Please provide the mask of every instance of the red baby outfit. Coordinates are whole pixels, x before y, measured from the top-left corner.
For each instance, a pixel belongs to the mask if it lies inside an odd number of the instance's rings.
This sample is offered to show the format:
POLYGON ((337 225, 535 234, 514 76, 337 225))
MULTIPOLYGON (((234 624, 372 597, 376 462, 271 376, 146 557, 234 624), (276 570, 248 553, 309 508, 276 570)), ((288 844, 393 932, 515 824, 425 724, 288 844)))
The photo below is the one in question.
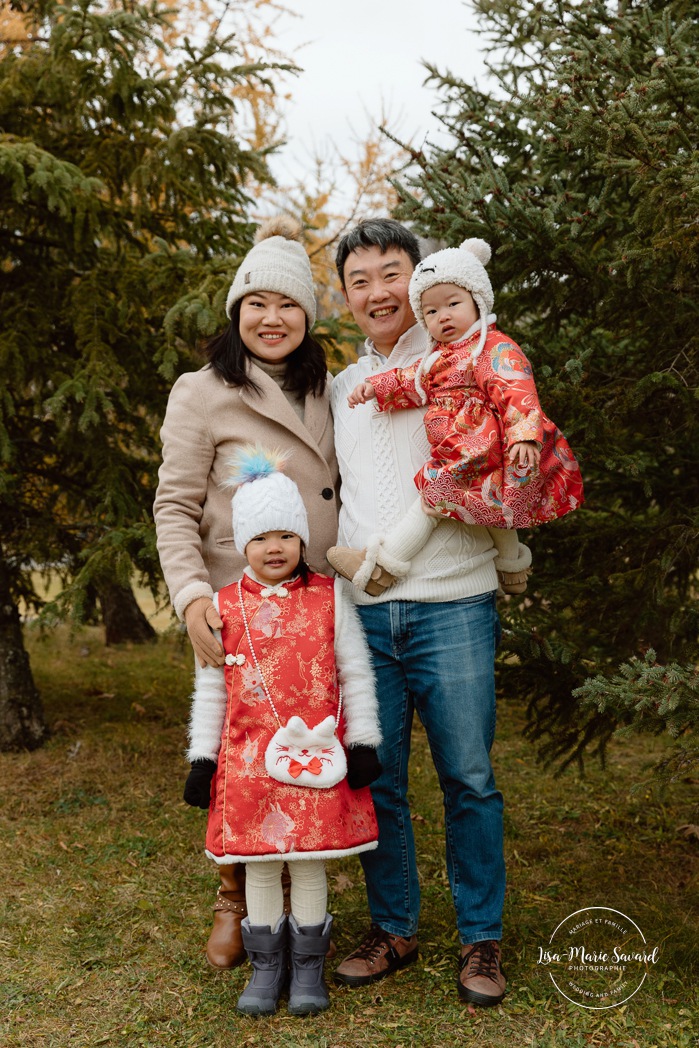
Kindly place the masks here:
MULTIPOLYGON (((245 634, 237 583, 219 591, 219 611, 223 621, 222 640, 225 653, 238 658, 225 668, 227 703, 207 828, 206 853, 218 863, 272 859, 325 859, 357 853, 377 847, 378 830, 369 788, 351 791, 346 779, 329 788, 287 785, 272 779, 265 768, 265 749, 279 725, 266 696, 245 634)), ((334 651, 334 580, 312 573, 306 587, 300 577, 285 584, 283 591, 264 597, 265 587, 245 574, 240 584, 252 643, 263 677, 283 725, 296 714, 311 727, 338 713, 338 695, 334 651)), ((342 717, 336 733, 341 743, 345 731, 342 717)))
MULTIPOLYGON (((479 331, 457 343, 436 346, 439 356, 421 378, 428 405, 424 422, 433 455, 414 478, 425 501, 448 516, 469 524, 508 529, 543 524, 576 509, 583 502, 583 486, 578 464, 564 436, 544 414, 538 398, 530 364, 520 348, 492 324, 489 328, 484 348, 474 365, 471 357, 479 339, 479 331), (515 442, 536 441, 542 445, 538 472, 524 471, 505 460, 505 453, 515 442)), ((389 411, 423 405, 415 380, 418 364, 371 376, 379 409, 389 411)))

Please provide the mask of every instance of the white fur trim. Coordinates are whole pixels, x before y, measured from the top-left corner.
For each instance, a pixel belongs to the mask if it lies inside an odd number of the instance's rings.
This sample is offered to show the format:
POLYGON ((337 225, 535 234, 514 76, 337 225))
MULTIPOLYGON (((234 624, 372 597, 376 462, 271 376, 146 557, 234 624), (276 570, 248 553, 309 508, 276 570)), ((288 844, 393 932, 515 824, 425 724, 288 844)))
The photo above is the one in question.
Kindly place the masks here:
POLYGON ((529 568, 532 562, 532 556, 530 548, 522 543, 518 543, 518 549, 516 558, 497 556, 494 562, 496 570, 511 573, 523 571, 529 568))
MULTIPOLYGON (((187 752, 187 758, 190 762, 202 758, 217 760, 220 746, 227 699, 224 672, 223 668, 206 666, 197 670, 191 708, 189 731, 190 746, 187 752)), ((219 641, 221 635, 217 633, 219 641)))
POLYGON ((185 586, 176 596, 173 601, 173 607, 180 621, 184 621, 184 613, 189 605, 201 597, 208 597, 213 600, 214 591, 208 582, 198 581, 185 586))
MULTIPOLYGON (((199 759, 210 759, 216 761, 219 753, 227 700, 224 669, 210 666, 201 667, 196 663, 188 734, 190 745, 186 755, 190 762, 199 759)), ((213 606, 219 611, 218 592, 212 595, 213 606)), ((221 632, 217 630, 213 635, 221 644, 221 632)))
POLYGON ((289 862, 297 860, 322 860, 340 858, 361 853, 370 850, 375 850, 378 846, 378 840, 376 840, 349 848, 341 849, 331 849, 320 851, 277 852, 264 855, 232 855, 218 856, 205 849, 205 855, 219 865, 226 865, 236 863, 246 863, 268 861, 280 861, 289 862))
POLYGON ((400 560, 387 552, 382 545, 379 549, 377 556, 377 563, 388 572, 398 578, 405 577, 409 572, 411 565, 411 561, 400 560))
POLYGON ((374 535, 369 540, 366 547, 366 551, 364 561, 352 579, 352 583, 358 590, 363 591, 370 579, 373 571, 376 566, 378 553, 383 537, 379 535, 374 535))
POLYGON ((335 657, 338 677, 343 693, 343 703, 346 729, 344 739, 345 746, 365 745, 377 748, 381 741, 377 700, 370 653, 359 615, 349 593, 349 586, 339 577, 334 583, 335 603, 335 657))

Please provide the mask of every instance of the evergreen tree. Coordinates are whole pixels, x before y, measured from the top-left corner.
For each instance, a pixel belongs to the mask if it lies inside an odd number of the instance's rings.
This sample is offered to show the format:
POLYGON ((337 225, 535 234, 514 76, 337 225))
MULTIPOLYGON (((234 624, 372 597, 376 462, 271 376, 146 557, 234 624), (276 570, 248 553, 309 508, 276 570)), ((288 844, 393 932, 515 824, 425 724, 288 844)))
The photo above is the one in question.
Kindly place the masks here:
POLYGON ((696 727, 699 518, 698 310, 699 294, 699 82, 697 5, 681 0, 668 3, 549 0, 481 0, 475 4, 488 39, 493 86, 486 91, 429 66, 440 96, 441 118, 451 137, 447 147, 413 152, 413 176, 403 179, 399 215, 425 234, 454 245, 470 235, 488 239, 495 253, 490 268, 500 326, 521 344, 532 361, 544 408, 566 433, 579 459, 586 485, 586 506, 566 518, 522 537, 533 546, 535 570, 526 599, 508 603, 504 686, 529 697, 529 733, 539 740, 544 758, 567 764, 593 743, 599 750, 618 724, 654 731, 666 728, 681 739, 675 766, 687 767, 690 728, 696 727))
POLYGON ((245 184, 268 179, 264 153, 241 143, 235 128, 242 102, 234 96, 243 82, 269 81, 269 66, 242 63, 235 39, 209 40, 197 47, 186 39, 174 54, 165 44, 172 12, 156 3, 101 3, 96 0, 27 0, 17 5, 28 29, 25 37, 0 49, 0 375, 0 606, 13 610, 12 622, 0 631, 0 666, 21 666, 24 693, 13 676, 0 672, 0 748, 38 745, 44 735, 40 706, 18 635, 16 609, 20 596, 31 606, 41 603, 32 582, 35 568, 54 564, 73 585, 66 591, 77 604, 90 587, 105 594, 129 585, 135 567, 154 584, 158 571, 150 513, 159 458, 157 436, 170 384, 178 371, 196 366, 189 347, 220 326, 226 290, 238 259, 252 243, 245 184))

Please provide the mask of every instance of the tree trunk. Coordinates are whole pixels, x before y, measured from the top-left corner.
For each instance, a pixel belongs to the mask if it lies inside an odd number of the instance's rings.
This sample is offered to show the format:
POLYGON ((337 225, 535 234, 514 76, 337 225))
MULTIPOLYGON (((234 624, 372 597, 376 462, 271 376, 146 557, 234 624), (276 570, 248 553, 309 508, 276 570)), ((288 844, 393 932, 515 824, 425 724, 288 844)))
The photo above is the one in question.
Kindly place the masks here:
POLYGON ((140 608, 131 589, 115 583, 99 583, 98 593, 105 630, 105 644, 110 645, 128 642, 140 644, 155 640, 157 635, 140 608))
POLYGON ((34 682, 27 653, 24 647, 19 612, 12 599, 7 568, 4 561, 0 558, 0 751, 33 750, 42 745, 48 735, 40 696, 34 682))

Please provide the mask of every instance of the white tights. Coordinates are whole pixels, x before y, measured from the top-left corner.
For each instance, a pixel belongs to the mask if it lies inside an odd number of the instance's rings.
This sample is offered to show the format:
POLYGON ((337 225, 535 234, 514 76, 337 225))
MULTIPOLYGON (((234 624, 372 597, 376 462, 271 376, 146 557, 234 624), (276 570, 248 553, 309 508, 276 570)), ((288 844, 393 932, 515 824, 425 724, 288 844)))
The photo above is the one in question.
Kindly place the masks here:
MULTIPOLYGON (((246 863, 246 902, 251 926, 268 926, 274 930, 283 912, 283 894, 281 880, 284 861, 266 860, 246 863)), ((316 925, 324 922, 327 910, 327 881, 324 860, 295 860, 287 863, 291 879, 291 911, 299 926, 316 925)))

